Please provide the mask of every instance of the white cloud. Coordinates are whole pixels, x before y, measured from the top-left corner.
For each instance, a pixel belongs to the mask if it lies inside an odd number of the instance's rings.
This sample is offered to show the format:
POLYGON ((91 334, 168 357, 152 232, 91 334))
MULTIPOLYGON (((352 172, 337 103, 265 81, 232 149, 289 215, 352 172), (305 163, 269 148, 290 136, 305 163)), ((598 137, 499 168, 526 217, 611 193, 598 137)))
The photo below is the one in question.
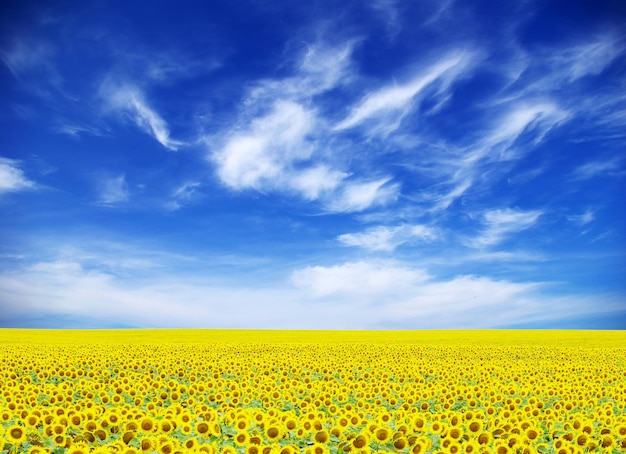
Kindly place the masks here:
POLYGON ((502 114, 495 120, 491 130, 479 137, 474 143, 464 148, 457 167, 454 171, 459 174, 459 170, 472 173, 482 164, 517 159, 525 155, 529 148, 521 139, 526 134, 533 146, 541 142, 549 131, 556 127, 569 116, 553 102, 548 101, 528 102, 524 101, 514 103, 502 114))
POLYGON ((479 236, 470 240, 469 245, 473 247, 483 247, 496 245, 504 240, 511 234, 526 230, 534 225, 543 212, 537 210, 527 211, 508 209, 486 211, 481 218, 485 228, 479 236))
POLYGON ((0 50, 0 57, 16 78, 18 79, 26 73, 42 67, 49 67, 51 58, 54 53, 52 47, 43 42, 28 40, 18 39, 13 41, 11 47, 0 50))
POLYGON ((58 132, 64 134, 77 138, 82 134, 89 134, 97 136, 101 136, 104 135, 107 128, 103 128, 98 126, 91 125, 87 125, 73 124, 65 123, 67 124, 62 124, 52 129, 58 132))
MULTIPOLYGON (((572 119, 586 118, 598 127, 598 140, 605 140, 608 133, 618 134, 623 128, 624 115, 620 115, 620 104, 615 102, 616 93, 602 90, 590 97, 580 87, 583 78, 598 75, 604 71, 624 53, 620 39, 610 35, 603 35, 594 40, 535 53, 535 59, 525 59, 523 71, 519 72, 519 59, 502 64, 498 71, 505 75, 514 68, 517 75, 514 82, 506 86, 494 97, 485 99, 485 104, 476 106, 478 133, 468 134, 462 140, 454 141, 432 139, 434 143, 428 153, 419 154, 420 160, 414 165, 426 178, 436 182, 430 187, 422 188, 417 198, 430 205, 426 210, 439 211, 447 209, 458 199, 472 190, 472 195, 488 188, 511 172, 514 162, 524 158, 541 144, 550 133, 572 119), (607 132, 606 127, 614 128, 607 132)), ((572 180, 582 180, 605 174, 619 174, 619 160, 593 162, 574 170, 572 180)))
POLYGON ((166 148, 175 151, 186 143, 171 138, 169 129, 167 124, 159 114, 149 106, 140 90, 136 87, 129 84, 117 84, 107 81, 101 87, 101 96, 103 96, 108 109, 129 116, 141 130, 153 137, 166 148))
POLYGON ((312 45, 308 47, 300 64, 299 69, 302 73, 293 79, 287 80, 295 89, 294 96, 308 98, 333 88, 338 85, 346 84, 350 79, 349 71, 351 66, 351 55, 356 42, 355 40, 350 40, 343 45, 336 47, 328 47, 317 45, 312 45))
POLYGON ((483 140, 483 146, 492 147, 500 144, 510 148, 522 134, 532 129, 535 133, 534 144, 538 144, 550 130, 567 118, 567 113, 562 110, 553 102, 547 101, 548 102, 526 103, 519 103, 511 110, 493 132, 483 140))
POLYGON ((0 157, 0 194, 21 191, 19 190, 31 189, 35 187, 35 183, 27 179, 22 171, 19 167, 19 161, 6 158, 0 157))
POLYGON ((568 82, 572 82, 586 76, 597 75, 601 73, 624 52, 623 42, 615 36, 609 35, 603 35, 590 42, 583 43, 560 49, 548 58, 549 65, 554 69, 557 74, 561 74, 566 78, 568 82))
POLYGON ((161 327, 245 327, 249 328, 276 327, 309 327, 315 313, 312 309, 298 303, 293 291, 288 292, 277 287, 259 288, 239 285, 234 287, 212 283, 213 279, 204 272, 190 275, 173 275, 171 269, 154 269, 141 279, 128 278, 125 273, 117 274, 97 268, 90 268, 75 259, 61 259, 53 261, 36 263, 26 268, 0 271, 0 299, 3 303, 3 309, 0 319, 3 323, 19 321, 21 326, 42 323, 46 326, 64 326, 70 321, 76 327, 108 327, 112 326, 161 327))
POLYGON ((346 324, 368 327, 387 327, 411 329, 438 328, 484 328, 545 321, 555 321, 587 315, 596 316, 624 311, 617 295, 597 295, 597 301, 591 296, 569 295, 565 297, 554 297, 542 292, 549 284, 535 282, 519 283, 506 280, 495 280, 484 276, 462 275, 446 280, 437 280, 422 269, 395 262, 367 262, 361 261, 326 267, 318 266, 296 270, 292 275, 292 282, 303 294, 301 298, 318 303, 317 312, 323 314, 327 304, 335 308, 343 308, 347 315, 346 324))
POLYGON ((377 17, 384 21, 386 28, 389 33, 395 34, 399 32, 401 27, 400 14, 398 3, 398 0, 373 0, 365 4, 377 13, 377 17))
POLYGON ((382 88, 365 96, 356 106, 352 107, 348 116, 334 127, 335 130, 342 130, 352 128, 373 120, 379 120, 383 124, 376 128, 387 133, 398 128, 400 119, 413 108, 412 104, 414 99, 427 87, 439 79, 447 78, 452 79, 460 74, 467 65, 469 61, 468 55, 459 54, 450 56, 429 67, 427 71, 419 75, 404 85, 395 85, 382 88))
POLYGON ((424 242, 431 242, 435 240, 439 237, 438 232, 434 229, 430 227, 422 225, 413 225, 406 224, 392 227, 386 226, 379 226, 368 229, 363 232, 357 233, 342 234, 337 238, 341 243, 347 246, 354 246, 363 248, 372 251, 382 251, 391 252, 402 244, 415 241, 424 242))
POLYGON ((349 80, 350 57, 355 41, 351 41, 341 47, 309 46, 298 64, 294 76, 282 79, 262 81, 253 88, 243 102, 236 122, 229 128, 205 140, 210 145, 217 143, 211 150, 208 157, 216 166, 217 175, 222 183, 235 190, 253 189, 258 191, 294 194, 308 201, 318 201, 325 210, 332 212, 345 212, 362 211, 371 207, 385 204, 397 198, 399 185, 390 183, 390 178, 376 179, 352 178, 334 154, 333 133, 328 128, 326 119, 314 108, 316 96, 349 80))
POLYGON ((231 133, 226 140, 225 144, 209 156, 217 166, 218 176, 223 183, 234 189, 252 189, 263 191, 293 192, 308 200, 324 199, 339 187, 348 175, 315 158, 316 145, 313 137, 317 130, 317 116, 314 112, 293 101, 278 100, 272 106, 271 110, 263 116, 255 118, 248 128, 231 133))
POLYGON ((299 103, 308 103, 316 96, 336 87, 348 83, 351 79, 351 56, 357 40, 350 40, 339 46, 328 46, 318 43, 307 46, 298 62, 297 62, 294 75, 280 79, 274 79, 262 80, 251 89, 243 104, 243 114, 252 113, 268 105, 273 104, 277 99, 288 100, 299 103))
POLYGON ((568 220, 580 226, 584 226, 592 222, 595 218, 595 214, 591 209, 587 209, 585 212, 579 215, 571 215, 567 216, 568 220))
POLYGON ((311 201, 325 198, 340 186, 348 174, 334 165, 320 140, 326 129, 325 123, 316 110, 310 107, 314 97, 348 80, 348 73, 354 41, 350 41, 342 46, 328 47, 317 44, 308 46, 297 65, 294 75, 283 79, 263 80, 251 89, 241 106, 237 121, 229 128, 208 139, 207 144, 222 143, 212 148, 208 158, 216 165, 217 174, 224 185, 237 190, 247 189, 292 193, 311 201))
POLYGON ((99 197, 98 204, 108 206, 110 206, 128 201, 129 197, 128 184, 127 186, 125 175, 118 175, 120 176, 102 177, 98 182, 99 197))
POLYGON ((557 323, 566 317, 601 316, 623 311, 622 299, 614 295, 567 295, 555 297, 543 291, 548 284, 533 282, 520 283, 477 276, 465 275, 443 280, 437 279, 422 268, 399 262, 370 261, 350 262, 328 266, 310 266, 294 270, 290 275, 291 286, 275 281, 255 284, 238 275, 237 284, 231 285, 212 276, 208 269, 194 267, 192 272, 173 273, 169 267, 135 261, 132 250, 121 249, 117 258, 108 255, 104 261, 85 252, 0 271, 0 299, 3 303, 2 323, 20 320, 21 325, 42 323, 49 327, 65 326, 72 319, 77 326, 117 326, 190 327, 371 329, 376 328, 487 328, 542 321, 557 323), (139 266, 142 278, 134 280, 132 272, 139 266))
POLYGON ((260 190, 266 187, 272 187, 278 184, 284 184, 284 173, 291 173, 293 164, 310 159, 314 147, 306 138, 312 132, 316 119, 314 113, 291 101, 277 101, 270 112, 261 117, 254 119, 246 130, 233 132, 228 138, 225 145, 215 152, 212 156, 218 167, 218 175, 225 184, 235 189, 251 188, 260 190))
POLYGON ((546 260, 546 256, 536 252, 518 251, 486 251, 484 250, 477 253, 468 255, 463 257, 459 257, 460 261, 479 262, 490 262, 492 263, 497 261, 504 262, 540 262, 546 260))
POLYGON ((397 198, 399 190, 399 184, 388 184, 391 178, 383 178, 374 181, 366 182, 353 182, 347 183, 341 187, 340 191, 332 195, 334 197, 327 202, 327 210, 334 212, 357 212, 362 211, 373 206, 379 206, 389 203, 397 198))
POLYGON ((338 187, 347 176, 346 173, 330 169, 330 168, 322 164, 315 167, 311 167, 294 173, 288 184, 308 200, 317 200, 324 194, 329 194, 338 187))
POLYGON ((351 262, 329 267, 317 266, 309 267, 294 271, 291 277, 292 283, 298 288, 315 297, 320 297, 337 294, 390 296, 400 293, 408 287, 421 283, 428 279, 428 274, 422 270, 418 270, 385 262, 351 262))
POLYGON ((434 203, 430 210, 434 211, 443 211, 447 209, 471 187, 473 182, 473 177, 468 176, 461 180, 462 181, 455 182, 449 190, 435 195, 430 195, 434 203))
POLYGON ((194 181, 190 181, 182 184, 172 191, 171 198, 168 202, 165 203, 165 208, 170 211, 175 211, 181 209, 185 205, 189 203, 196 197, 198 192, 198 188, 203 185, 199 182, 194 181))
POLYGON ((621 159, 612 158, 614 159, 592 161, 575 169, 572 175, 572 179, 577 180, 585 180, 601 176, 612 176, 610 175, 620 174, 621 163, 621 159))
POLYGON ((554 102, 544 100, 534 102, 522 101, 511 103, 499 116, 488 130, 479 134, 467 145, 462 146, 450 145, 425 156, 418 170, 429 178, 437 177, 437 183, 421 193, 420 199, 430 204, 429 210, 434 212, 446 210, 457 200, 473 187, 478 185, 489 186, 502 177, 509 169, 503 165, 507 162, 518 160, 526 156, 533 147, 542 142, 547 134, 568 118, 569 114, 558 107, 554 102))

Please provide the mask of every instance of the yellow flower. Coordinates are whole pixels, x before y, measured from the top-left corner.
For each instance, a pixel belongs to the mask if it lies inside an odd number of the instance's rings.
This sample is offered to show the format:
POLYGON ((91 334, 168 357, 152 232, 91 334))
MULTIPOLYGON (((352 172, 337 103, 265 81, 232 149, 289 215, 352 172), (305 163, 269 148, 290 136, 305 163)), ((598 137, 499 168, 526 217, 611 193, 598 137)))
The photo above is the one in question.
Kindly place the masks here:
POLYGON ((90 450, 88 446, 84 444, 78 443, 74 443, 70 448, 66 450, 66 454, 86 454, 90 452, 90 450))
POLYGON ((281 438, 282 434, 280 428, 275 425, 269 425, 265 431, 265 436, 266 434, 267 439, 273 442, 281 438))
POLYGON ((408 442, 406 438, 404 437, 399 437, 393 441, 393 444, 394 448, 400 451, 404 449, 408 446, 408 442))
POLYGON ((154 431, 155 429, 155 422, 152 418, 148 417, 142 418, 139 424, 139 430, 143 433, 150 433, 154 431))
POLYGON ((375 437, 376 441, 380 443, 384 443, 388 441, 391 437, 391 431, 386 427, 381 427, 375 430, 375 437))
POLYGON ((191 451, 196 449, 199 445, 198 440, 194 437, 193 437, 186 439, 183 443, 183 447, 187 450, 191 451))
POLYGON ((480 450, 480 445, 475 441, 471 440, 462 444, 462 451, 467 454, 477 454, 480 450))
POLYGON ((26 435, 25 428, 21 426, 17 425, 10 426, 6 432, 7 436, 7 441, 13 444, 19 444, 26 440, 26 435))
POLYGON ((248 434, 244 432, 241 432, 236 434, 234 440, 236 445, 241 446, 246 446, 249 440, 249 438, 248 434))
POLYGON ((146 452, 150 452, 156 449, 156 441, 154 438, 150 437, 142 437, 140 443, 140 447, 141 451, 146 452))
POLYGON ((368 438, 366 434, 362 433, 355 437, 352 441, 352 446, 357 449, 361 449, 366 447, 368 444, 368 438))
POLYGON ((314 442, 321 444, 327 444, 330 438, 329 432, 325 430, 324 430, 316 432, 314 438, 314 442))

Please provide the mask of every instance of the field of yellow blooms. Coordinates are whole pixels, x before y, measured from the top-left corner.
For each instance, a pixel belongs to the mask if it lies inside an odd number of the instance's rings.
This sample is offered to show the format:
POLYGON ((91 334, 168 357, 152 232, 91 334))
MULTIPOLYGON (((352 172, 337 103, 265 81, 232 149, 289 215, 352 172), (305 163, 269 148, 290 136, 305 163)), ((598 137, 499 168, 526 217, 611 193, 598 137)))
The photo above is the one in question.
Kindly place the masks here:
POLYGON ((601 452, 614 454, 626 452, 626 332, 554 331, 314 331, 141 330, 62 331, 0 329, 0 453, 245 453, 359 453, 382 452, 419 453, 568 453, 601 452))

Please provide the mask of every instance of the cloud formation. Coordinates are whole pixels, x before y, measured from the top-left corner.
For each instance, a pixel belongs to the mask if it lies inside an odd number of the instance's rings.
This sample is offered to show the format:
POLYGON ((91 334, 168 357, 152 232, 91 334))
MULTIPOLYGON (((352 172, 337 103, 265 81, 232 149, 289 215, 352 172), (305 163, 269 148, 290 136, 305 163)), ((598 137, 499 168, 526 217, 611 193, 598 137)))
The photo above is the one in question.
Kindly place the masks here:
POLYGON ((156 139, 161 145, 170 150, 175 151, 186 144, 185 142, 177 140, 171 138, 169 128, 165 120, 153 109, 147 103, 142 92, 136 87, 126 84, 118 84, 107 81, 101 86, 101 93, 108 110, 122 115, 122 118, 127 118, 131 120, 142 130, 156 139))
POLYGON ((425 71, 404 84, 383 87, 366 95, 363 99, 351 108, 347 117, 334 126, 334 130, 342 130, 364 125, 368 127, 370 133, 374 132, 386 135, 400 127, 400 122, 407 113, 415 108, 413 103, 420 93, 435 82, 439 82, 438 90, 443 90, 449 86, 455 77, 459 76, 468 65, 471 59, 469 55, 459 53, 442 59, 433 64, 425 71))
POLYGON ((19 161, 2 157, 0 157, 0 194, 35 188, 35 183, 25 177, 24 172, 19 167, 19 161))
POLYGON ((173 190, 171 194, 170 200, 165 203, 165 208, 170 211, 175 211, 180 209, 194 200, 198 194, 198 190, 202 185, 202 183, 195 181, 189 181, 180 185, 173 190))
POLYGON ((522 283, 470 275, 461 275, 448 280, 437 280, 425 270, 394 262, 345 262, 340 265, 307 267, 292 273, 292 283, 303 292, 303 297, 321 304, 332 304, 346 307, 346 312, 352 308, 348 320, 357 320, 369 327, 384 326, 411 329, 458 327, 492 327, 554 320, 566 313, 572 318, 601 313, 618 313, 624 309, 616 295, 601 295, 602 304, 597 308, 593 298, 580 296, 564 297, 550 296, 549 283, 533 282, 522 283))
POLYGON ((351 329, 400 328, 404 329, 447 328, 486 328, 528 323, 563 321, 563 313, 574 319, 591 314, 595 316, 617 314, 623 309, 618 298, 610 294, 587 297, 578 295, 550 296, 549 283, 533 282, 516 282, 469 275, 462 275, 446 280, 437 279, 425 270, 405 263, 392 261, 368 261, 348 262, 327 266, 311 266, 293 270, 290 276, 291 287, 275 282, 260 287, 241 285, 234 287, 202 278, 202 271, 183 277, 169 274, 168 268, 154 268, 155 264, 133 260, 132 250, 124 250, 124 260, 109 260, 105 269, 96 262, 89 266, 76 254, 0 272, 0 300, 6 301, 0 320, 6 327, 21 319, 20 326, 48 326, 49 320, 80 320, 80 327, 129 326, 276 328, 336 328, 351 329), (143 270, 143 279, 132 280, 127 272, 138 266, 143 270), (224 300, 239 310, 223 311, 224 300))
POLYGON ((350 42, 346 45, 332 48, 320 45, 309 46, 295 69, 295 75, 282 79, 266 80, 253 87, 243 102, 235 124, 213 136, 207 138, 206 143, 213 144, 216 140, 222 144, 211 148, 208 158, 216 167, 218 177, 223 184, 235 190, 253 189, 262 192, 292 193, 308 201, 319 201, 327 212, 356 212, 387 203, 397 196, 399 185, 390 182, 390 177, 353 179, 328 149, 331 145, 333 138, 326 119, 315 108, 309 107, 317 96, 345 82, 349 78, 350 58, 354 43, 350 42))
POLYGON ((439 235, 436 229, 423 225, 414 225, 405 224, 396 226, 382 226, 372 227, 362 232, 342 234, 337 239, 346 246, 351 246, 360 247, 370 251, 377 251, 392 252, 399 246, 406 243, 417 242, 431 242, 437 239, 439 235))
POLYGON ((487 247, 496 245, 504 241, 511 234, 531 228, 537 221, 542 214, 540 210, 525 211, 507 208, 487 211, 482 216, 482 220, 484 228, 479 236, 470 240, 469 244, 473 247, 487 247))
POLYGON ((218 175, 225 184, 235 189, 246 189, 250 188, 260 190, 274 186, 291 185, 293 180, 297 180, 299 172, 293 167, 300 162, 308 161, 314 151, 313 144, 306 138, 314 130, 315 114, 292 101, 277 101, 266 115, 254 119, 246 130, 233 133, 226 141, 223 147, 216 152, 213 157, 218 167, 218 175))
POLYGON ((124 174, 116 176, 109 176, 101 177, 97 183, 99 195, 97 203, 104 206, 111 206, 126 202, 129 200, 129 191, 125 176, 124 174))

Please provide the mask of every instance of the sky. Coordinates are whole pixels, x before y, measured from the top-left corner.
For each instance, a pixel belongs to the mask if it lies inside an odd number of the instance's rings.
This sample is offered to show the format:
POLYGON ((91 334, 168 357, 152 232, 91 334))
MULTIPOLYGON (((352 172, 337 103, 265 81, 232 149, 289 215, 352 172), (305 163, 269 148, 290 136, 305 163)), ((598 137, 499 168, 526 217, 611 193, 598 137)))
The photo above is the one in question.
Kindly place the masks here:
POLYGON ((66 328, 171 327, 307 329, 476 329, 481 328, 626 329, 626 4, 618 0, 590 1, 312 0, 308 2, 244 0, 240 1, 4 1, 0 10, 0 327, 66 328))

